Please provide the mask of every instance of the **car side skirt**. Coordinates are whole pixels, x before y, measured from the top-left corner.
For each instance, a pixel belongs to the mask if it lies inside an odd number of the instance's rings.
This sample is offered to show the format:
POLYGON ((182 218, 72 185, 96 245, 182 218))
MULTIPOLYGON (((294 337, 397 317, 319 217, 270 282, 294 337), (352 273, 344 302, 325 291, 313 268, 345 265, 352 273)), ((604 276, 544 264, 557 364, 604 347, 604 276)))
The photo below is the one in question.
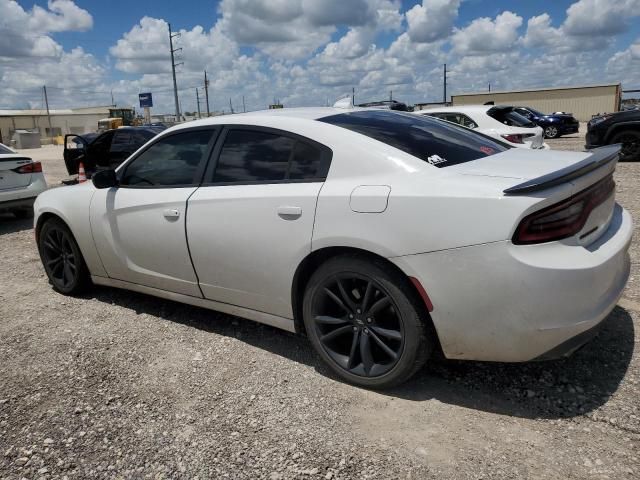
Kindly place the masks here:
POLYGON ((94 284, 129 290, 199 307, 217 311, 251 320, 295 333, 295 327, 294 320, 229 304, 167 291, 155 288, 110 278, 95 276, 90 276, 94 284))

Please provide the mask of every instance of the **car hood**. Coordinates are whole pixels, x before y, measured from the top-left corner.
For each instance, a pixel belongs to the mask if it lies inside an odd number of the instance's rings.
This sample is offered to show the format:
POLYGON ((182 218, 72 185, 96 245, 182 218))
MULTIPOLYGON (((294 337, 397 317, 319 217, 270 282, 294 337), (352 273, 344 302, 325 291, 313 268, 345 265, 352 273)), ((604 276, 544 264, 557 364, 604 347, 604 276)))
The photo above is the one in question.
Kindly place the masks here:
POLYGON ((590 154, 589 152, 575 152, 544 150, 534 150, 518 148, 513 148, 504 152, 468 162, 450 166, 446 168, 447 171, 467 175, 508 178, 526 180, 533 179, 572 165, 587 158, 590 154))

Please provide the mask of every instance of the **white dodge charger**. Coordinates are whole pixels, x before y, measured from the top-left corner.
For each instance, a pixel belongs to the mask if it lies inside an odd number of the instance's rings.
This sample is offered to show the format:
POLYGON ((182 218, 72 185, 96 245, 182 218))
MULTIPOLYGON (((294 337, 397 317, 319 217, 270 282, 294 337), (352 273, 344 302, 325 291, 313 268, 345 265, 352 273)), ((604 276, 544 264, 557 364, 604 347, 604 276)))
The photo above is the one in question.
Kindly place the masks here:
POLYGON ((37 241, 44 268, 55 290, 72 295, 93 284, 122 288, 224 312, 307 335, 322 359, 344 380, 368 387, 389 387, 407 379, 422 366, 436 348, 448 358, 516 362, 565 356, 585 343, 616 304, 628 279, 632 222, 629 214, 615 202, 614 174, 619 148, 605 147, 588 153, 539 151, 512 148, 483 135, 439 120, 383 110, 312 108, 250 113, 202 120, 173 127, 148 142, 116 170, 97 173, 91 182, 41 193, 35 204, 37 241))

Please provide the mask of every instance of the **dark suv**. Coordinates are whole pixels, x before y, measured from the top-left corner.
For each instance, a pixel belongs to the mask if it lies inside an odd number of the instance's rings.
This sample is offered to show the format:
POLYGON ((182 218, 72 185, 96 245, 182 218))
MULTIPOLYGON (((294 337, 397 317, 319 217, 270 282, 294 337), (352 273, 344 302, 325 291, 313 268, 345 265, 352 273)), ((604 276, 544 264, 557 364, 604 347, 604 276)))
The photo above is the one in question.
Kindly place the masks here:
POLYGON ((545 114, 530 107, 515 107, 514 110, 521 115, 527 118, 545 130, 543 135, 547 138, 557 138, 563 135, 569 134, 578 133, 579 129, 579 122, 571 113, 563 113, 545 114))
POLYGON ((586 137, 586 148, 589 149, 605 145, 615 144, 619 143, 622 144, 621 155, 621 160, 626 161, 636 161, 640 160, 640 110, 631 110, 597 116, 591 119, 588 123, 588 129, 586 137))

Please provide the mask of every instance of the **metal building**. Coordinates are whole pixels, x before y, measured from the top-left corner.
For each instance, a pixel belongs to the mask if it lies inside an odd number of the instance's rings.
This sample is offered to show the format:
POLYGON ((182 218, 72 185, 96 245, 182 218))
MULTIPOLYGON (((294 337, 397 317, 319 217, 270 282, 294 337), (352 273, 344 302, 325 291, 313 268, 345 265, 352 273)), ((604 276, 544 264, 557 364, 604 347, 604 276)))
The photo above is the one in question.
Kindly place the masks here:
POLYGON ((546 113, 551 113, 560 111, 572 113, 579 121, 586 122, 598 113, 615 112, 620 109, 621 85, 617 84, 608 84, 523 90, 482 92, 452 95, 452 101, 453 105, 483 104, 492 100, 495 104, 509 105, 528 106, 546 113))

